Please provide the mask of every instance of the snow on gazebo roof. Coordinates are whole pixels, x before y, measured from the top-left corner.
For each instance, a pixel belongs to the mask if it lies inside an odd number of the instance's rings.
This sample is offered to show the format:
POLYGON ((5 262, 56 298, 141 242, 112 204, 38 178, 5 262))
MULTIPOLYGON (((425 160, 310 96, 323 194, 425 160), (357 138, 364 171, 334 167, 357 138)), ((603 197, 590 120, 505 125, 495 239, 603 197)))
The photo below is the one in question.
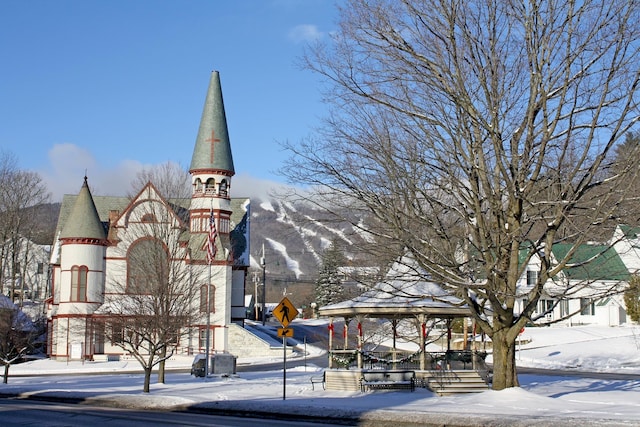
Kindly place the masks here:
POLYGON ((464 317, 470 314, 469 309, 460 298, 453 296, 440 285, 436 283, 425 279, 428 275, 417 263, 411 255, 405 255, 394 263, 387 273, 383 281, 379 282, 370 290, 354 298, 349 300, 320 307, 319 314, 323 316, 335 316, 350 317, 358 315, 363 315, 371 317, 407 317, 420 314, 424 314, 433 317, 464 317))

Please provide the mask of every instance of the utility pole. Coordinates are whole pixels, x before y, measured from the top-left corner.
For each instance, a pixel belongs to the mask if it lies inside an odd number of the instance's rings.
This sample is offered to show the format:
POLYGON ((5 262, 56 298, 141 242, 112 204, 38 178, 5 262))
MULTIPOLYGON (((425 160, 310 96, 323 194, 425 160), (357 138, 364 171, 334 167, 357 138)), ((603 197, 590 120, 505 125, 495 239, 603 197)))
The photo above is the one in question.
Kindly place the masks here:
POLYGON ((262 245, 262 255, 260 261, 262 269, 262 323, 263 327, 265 325, 266 317, 265 311, 266 311, 266 268, 265 251, 264 242, 262 245))

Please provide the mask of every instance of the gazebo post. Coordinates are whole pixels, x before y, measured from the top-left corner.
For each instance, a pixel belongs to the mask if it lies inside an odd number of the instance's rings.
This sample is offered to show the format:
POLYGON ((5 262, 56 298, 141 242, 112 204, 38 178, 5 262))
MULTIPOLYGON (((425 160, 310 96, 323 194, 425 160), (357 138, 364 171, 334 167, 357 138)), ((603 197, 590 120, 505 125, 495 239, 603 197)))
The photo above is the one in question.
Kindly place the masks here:
POLYGON ((357 323, 358 336, 357 339, 357 366, 358 370, 363 368, 363 356, 362 354, 363 342, 362 319, 360 316, 356 317, 357 323))
POLYGON ((420 323, 419 340, 419 346, 421 350, 420 359, 420 370, 426 370, 426 317, 424 314, 420 314, 418 317, 420 323))
POLYGON ((447 350, 445 360, 446 367, 447 369, 451 369, 449 359, 451 348, 452 328, 451 330, 452 319, 448 318, 446 323, 447 327, 447 350))
POLYGON ((393 318, 392 320, 391 318, 392 330, 392 353, 393 365, 393 369, 397 369, 396 361, 396 357, 397 351, 396 346, 397 326, 398 322, 397 318, 393 318))
POLYGON ((343 337, 344 341, 343 346, 343 350, 345 350, 345 352, 348 348, 348 323, 350 322, 350 318, 349 317, 345 317, 344 319, 343 332, 343 337))
POLYGON ((333 344, 334 326, 333 322, 334 318, 330 316, 329 322, 328 335, 329 333, 328 340, 328 346, 329 356, 328 367, 329 369, 333 368, 333 358, 332 354, 333 344))
POLYGON ((462 350, 468 350, 468 343, 469 345, 468 336, 468 321, 467 323, 468 318, 464 316, 463 321, 463 346, 462 350))

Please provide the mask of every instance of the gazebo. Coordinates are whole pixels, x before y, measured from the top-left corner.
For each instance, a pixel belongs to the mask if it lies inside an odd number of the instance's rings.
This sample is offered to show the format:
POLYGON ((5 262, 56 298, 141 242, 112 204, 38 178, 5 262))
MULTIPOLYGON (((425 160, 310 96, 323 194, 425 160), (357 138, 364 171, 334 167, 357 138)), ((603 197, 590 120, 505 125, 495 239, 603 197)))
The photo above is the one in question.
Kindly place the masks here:
MULTIPOLYGON (((471 361, 472 353, 464 348, 457 351, 451 350, 451 319, 470 317, 470 310, 461 299, 452 295, 437 283, 424 279, 429 276, 419 267, 412 256, 404 255, 392 265, 385 278, 371 289, 352 299, 345 301, 320 307, 318 315, 329 317, 329 370, 336 376, 335 360, 350 354, 356 364, 355 369, 349 369, 348 362, 343 370, 362 371, 366 362, 371 364, 372 357, 363 350, 363 320, 368 319, 389 319, 393 329, 392 360, 384 361, 394 368, 399 364, 407 365, 407 358, 397 359, 396 336, 398 322, 403 319, 415 319, 421 324, 418 342, 419 350, 414 356, 418 356, 419 362, 415 367, 416 371, 427 372, 434 369, 432 362, 436 360, 445 361, 437 369, 449 369, 451 360, 463 360, 463 356, 475 365, 475 358, 471 361), (427 336, 427 323, 428 319, 442 319, 446 321, 447 329, 447 351, 436 356, 425 351, 427 336), (335 318, 344 318, 343 332, 344 344, 342 349, 334 349, 335 331, 335 318), (348 349, 349 335, 348 325, 355 319, 357 323, 357 349, 348 349)), ((379 364, 376 369, 384 369, 379 364)))

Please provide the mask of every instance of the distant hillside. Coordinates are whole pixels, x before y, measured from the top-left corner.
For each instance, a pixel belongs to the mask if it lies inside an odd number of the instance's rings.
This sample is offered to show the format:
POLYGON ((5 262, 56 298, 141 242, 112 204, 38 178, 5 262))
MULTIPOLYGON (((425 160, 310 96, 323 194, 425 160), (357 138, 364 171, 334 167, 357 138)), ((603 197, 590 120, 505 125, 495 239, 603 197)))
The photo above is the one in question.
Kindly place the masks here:
POLYGON ((60 203, 50 203, 48 204, 39 205, 28 209, 28 215, 35 217, 35 225, 32 231, 32 240, 36 243, 42 245, 51 245, 54 239, 54 233, 60 209, 60 203))
POLYGON ((266 254, 266 270, 272 277, 290 281, 304 281, 315 280, 321 260, 322 253, 335 240, 342 249, 347 259, 354 262, 358 256, 353 250, 354 243, 362 239, 351 225, 345 223, 339 224, 328 224, 318 221, 322 216, 321 212, 302 204, 295 205, 275 200, 271 200, 267 202, 251 201, 251 243, 252 267, 258 268, 264 243, 266 254))

